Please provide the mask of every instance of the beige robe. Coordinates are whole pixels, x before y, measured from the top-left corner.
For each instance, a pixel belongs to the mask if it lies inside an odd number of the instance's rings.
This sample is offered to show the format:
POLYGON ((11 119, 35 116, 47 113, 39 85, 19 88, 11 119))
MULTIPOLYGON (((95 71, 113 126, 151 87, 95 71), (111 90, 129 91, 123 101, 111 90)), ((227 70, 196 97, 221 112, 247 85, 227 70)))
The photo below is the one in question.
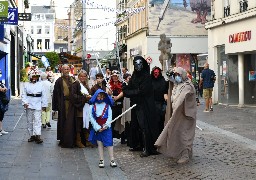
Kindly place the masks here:
MULTIPOLYGON (((131 110, 130 110, 121 117, 121 120, 117 120, 115 126, 115 128, 114 129, 119 132, 120 135, 125 129, 125 123, 128 122, 130 123, 131 119, 131 110)), ((130 109, 130 98, 128 98, 124 97, 123 103, 123 107, 122 112, 126 111, 129 107, 130 109)))
POLYGON ((193 85, 189 79, 185 82, 174 86, 172 93, 172 104, 173 112, 172 116, 165 126, 162 132, 155 143, 158 151, 163 154, 169 157, 175 158, 179 158, 183 150, 188 149, 191 153, 194 138, 195 134, 196 120, 196 115, 197 111, 196 100, 195 90, 193 85))

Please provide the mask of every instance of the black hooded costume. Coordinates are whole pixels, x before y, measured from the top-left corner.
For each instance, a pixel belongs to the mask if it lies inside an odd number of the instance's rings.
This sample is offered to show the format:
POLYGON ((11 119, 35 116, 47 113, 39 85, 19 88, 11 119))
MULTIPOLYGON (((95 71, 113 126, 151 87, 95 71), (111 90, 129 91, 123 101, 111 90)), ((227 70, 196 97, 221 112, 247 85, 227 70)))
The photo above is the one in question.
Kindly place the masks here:
POLYGON ((168 94, 168 90, 169 86, 168 81, 166 81, 161 72, 162 70, 158 67, 157 66, 153 68, 151 72, 152 84, 154 93, 154 97, 156 109, 155 111, 156 113, 156 121, 158 121, 159 125, 159 133, 161 133, 164 127, 165 116, 166 108, 167 103, 166 102, 164 98, 164 94, 168 94), (159 74, 156 78, 154 75, 154 72, 157 68, 159 72, 159 74))
MULTIPOLYGON (((150 70, 149 66, 144 58, 140 56, 136 56, 133 61, 135 69, 129 82, 123 89, 124 96, 130 98, 132 103, 137 105, 134 111, 136 115, 139 126, 139 129, 134 130, 137 131, 142 131, 144 151, 140 156, 143 157, 156 153, 154 143, 158 137, 159 133, 158 127, 158 123, 155 118, 155 111, 154 94, 152 86, 152 82, 150 74, 150 70)), ((138 132, 131 132, 136 133, 138 132)))

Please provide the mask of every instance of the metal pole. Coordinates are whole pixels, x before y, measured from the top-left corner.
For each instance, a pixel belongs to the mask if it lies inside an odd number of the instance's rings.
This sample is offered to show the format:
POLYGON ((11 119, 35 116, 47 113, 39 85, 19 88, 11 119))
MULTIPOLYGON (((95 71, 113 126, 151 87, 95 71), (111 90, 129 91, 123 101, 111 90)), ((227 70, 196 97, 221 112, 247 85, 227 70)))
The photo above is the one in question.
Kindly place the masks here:
MULTIPOLYGON (((83 69, 86 70, 86 61, 85 63, 86 55, 86 3, 85 1, 87 0, 83 0, 82 3, 82 19, 83 23, 82 32, 82 46, 83 50, 82 53, 82 57, 83 69)), ((89 72, 89 69, 88 70, 89 72)))

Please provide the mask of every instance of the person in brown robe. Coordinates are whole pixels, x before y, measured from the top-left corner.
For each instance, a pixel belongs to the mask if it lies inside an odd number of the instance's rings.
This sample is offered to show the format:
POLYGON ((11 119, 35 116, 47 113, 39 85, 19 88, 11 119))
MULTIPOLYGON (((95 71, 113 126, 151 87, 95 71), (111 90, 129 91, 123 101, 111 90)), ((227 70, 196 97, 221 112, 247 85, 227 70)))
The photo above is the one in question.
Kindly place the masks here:
POLYGON ((70 68, 68 65, 63 65, 62 68, 62 76, 57 79, 54 86, 52 101, 52 110, 54 111, 58 111, 57 133, 57 140, 59 140, 59 145, 64 148, 70 148, 74 147, 75 143, 75 124, 73 120, 73 118, 68 118, 68 111, 70 103, 70 94, 72 85, 74 81, 73 77, 69 76, 70 68))
POLYGON ((197 110, 195 89, 189 78, 187 77, 186 72, 183 68, 179 67, 174 68, 174 77, 171 79, 174 79, 174 87, 172 93, 171 99, 172 103, 173 113, 170 119, 165 126, 162 132, 155 143, 156 148, 157 146, 157 151, 169 157, 176 159, 178 159, 177 163, 182 164, 187 163, 192 156, 193 140, 194 140, 196 124, 196 116, 197 110))
POLYGON ((88 83, 88 76, 86 71, 85 70, 81 70, 78 74, 78 80, 75 81, 72 85, 71 97, 70 102, 71 102, 69 108, 69 117, 75 122, 76 140, 76 146, 80 148, 84 148, 86 146, 91 146, 92 144, 88 141, 89 133, 89 106, 88 102, 91 98, 90 91, 88 83), (85 107, 85 106, 87 102, 87 107, 85 107), (85 118, 83 118, 84 116, 85 114, 85 118), (88 109, 83 109, 86 108, 88 109))

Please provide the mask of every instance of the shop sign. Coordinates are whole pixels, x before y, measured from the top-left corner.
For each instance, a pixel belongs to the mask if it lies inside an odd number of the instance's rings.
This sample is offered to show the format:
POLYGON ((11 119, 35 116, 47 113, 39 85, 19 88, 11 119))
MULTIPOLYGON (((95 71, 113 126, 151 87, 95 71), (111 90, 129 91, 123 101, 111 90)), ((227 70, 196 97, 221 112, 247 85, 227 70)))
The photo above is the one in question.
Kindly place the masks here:
POLYGON ((142 53, 142 47, 140 46, 136 47, 138 48, 134 48, 130 49, 130 57, 133 57, 137 55, 141 55, 142 53))
POLYGON ((4 18, 8 17, 8 1, 0 1, 0 17, 6 17, 4 18))
POLYGON ((5 24, 14 25, 18 25, 18 8, 9 8, 8 11, 8 21, 6 22, 3 23, 5 24))
POLYGON ((234 43, 247 41, 251 40, 251 31, 243 31, 245 32, 234 33, 236 34, 229 35, 229 43, 234 43))

